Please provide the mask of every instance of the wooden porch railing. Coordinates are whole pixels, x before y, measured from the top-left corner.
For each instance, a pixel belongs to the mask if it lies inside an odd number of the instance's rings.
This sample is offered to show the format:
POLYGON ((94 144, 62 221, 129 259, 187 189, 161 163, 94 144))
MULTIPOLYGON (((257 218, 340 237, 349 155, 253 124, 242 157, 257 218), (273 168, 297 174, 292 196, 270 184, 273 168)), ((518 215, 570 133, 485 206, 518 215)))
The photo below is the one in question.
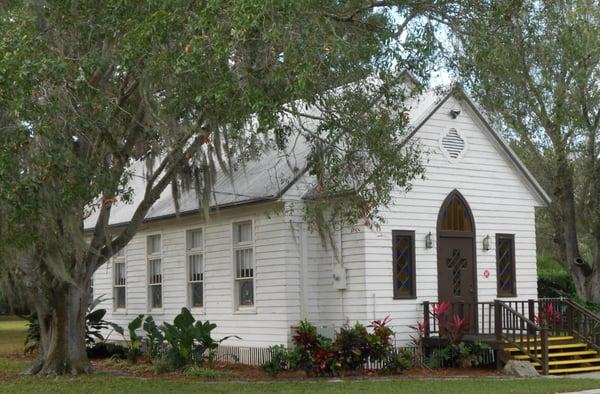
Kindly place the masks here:
MULTIPOLYGON (((516 347, 542 366, 542 372, 547 374, 549 366, 548 361, 548 336, 557 336, 570 335, 600 352, 600 316, 572 301, 564 298, 543 298, 538 300, 519 300, 470 303, 449 303, 446 312, 447 316, 459 315, 470 323, 462 333, 483 336, 494 336, 498 344, 505 346, 516 347)), ((445 330, 440 325, 435 312, 441 304, 437 302, 423 302, 423 317, 425 325, 424 332, 424 337, 441 336, 439 332, 445 330)))

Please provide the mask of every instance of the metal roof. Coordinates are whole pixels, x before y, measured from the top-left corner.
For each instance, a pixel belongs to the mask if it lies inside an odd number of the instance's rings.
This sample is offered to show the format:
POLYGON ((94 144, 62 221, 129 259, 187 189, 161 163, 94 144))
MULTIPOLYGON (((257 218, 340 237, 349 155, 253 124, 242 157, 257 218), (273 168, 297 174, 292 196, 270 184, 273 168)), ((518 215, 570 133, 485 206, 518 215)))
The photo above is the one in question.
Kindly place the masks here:
MULTIPOLYGON (((285 150, 272 150, 262 154, 258 160, 249 162, 243 167, 234 172, 231 177, 219 170, 214 187, 214 194, 210 202, 210 208, 231 206, 261 201, 276 200, 303 174, 307 166, 306 162, 309 146, 299 138, 297 142, 285 150)), ((409 126, 410 133, 407 139, 411 138, 427 120, 448 98, 457 93, 456 88, 449 91, 429 90, 405 103, 409 111, 409 126)), ((132 168, 133 176, 129 184, 133 191, 132 202, 126 203, 116 201, 111 210, 110 226, 128 223, 142 198, 145 189, 144 162, 135 162, 132 168)), ((549 203, 550 198, 499 134, 491 128, 488 122, 475 105, 462 90, 460 90, 466 101, 480 118, 514 163, 545 203, 549 203)), ((146 215, 145 221, 157 220, 172 217, 176 215, 171 188, 167 187, 146 215)), ((194 190, 181 195, 179 203, 179 214, 187 214, 200 211, 199 200, 194 190)), ((84 228, 88 230, 93 228, 97 220, 98 210, 94 210, 84 222, 84 228)))

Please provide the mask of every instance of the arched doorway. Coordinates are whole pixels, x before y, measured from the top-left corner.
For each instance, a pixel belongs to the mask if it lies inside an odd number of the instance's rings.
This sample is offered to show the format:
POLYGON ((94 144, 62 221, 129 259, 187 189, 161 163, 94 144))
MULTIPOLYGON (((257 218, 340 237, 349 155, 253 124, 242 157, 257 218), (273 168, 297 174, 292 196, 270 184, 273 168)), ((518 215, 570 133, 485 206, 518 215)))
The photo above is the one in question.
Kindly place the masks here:
POLYGON ((456 304, 464 303, 465 307, 459 308, 473 329, 476 321, 476 309, 475 305, 477 301, 476 270, 475 229, 475 223, 469 206, 465 199, 460 192, 454 189, 448 196, 443 203, 439 212, 437 226, 438 240, 437 244, 438 260, 438 298, 440 302, 444 301, 456 304))

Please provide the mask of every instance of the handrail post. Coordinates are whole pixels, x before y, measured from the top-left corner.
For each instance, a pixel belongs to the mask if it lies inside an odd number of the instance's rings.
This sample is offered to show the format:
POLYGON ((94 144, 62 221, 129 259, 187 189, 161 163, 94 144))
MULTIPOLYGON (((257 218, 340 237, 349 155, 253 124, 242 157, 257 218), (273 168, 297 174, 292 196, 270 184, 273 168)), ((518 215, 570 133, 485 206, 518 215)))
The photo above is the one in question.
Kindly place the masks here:
POLYGON ((567 309, 567 327, 569 335, 572 335, 574 332, 574 312, 572 303, 567 299, 565 302, 567 309))
POLYGON ((495 301, 494 299, 494 318, 495 330, 496 340, 500 343, 501 343, 502 337, 502 315, 501 311, 500 300, 496 299, 495 301))
POLYGON ((543 326, 541 328, 541 344, 542 360, 541 358, 542 364, 542 372, 545 376, 549 374, 549 359, 548 338, 548 334, 547 327, 543 326))
POLYGON ((424 334, 423 334, 425 338, 429 338, 430 336, 430 327, 429 320, 430 312, 429 314, 430 305, 429 301, 424 301, 423 304, 423 314, 424 334))

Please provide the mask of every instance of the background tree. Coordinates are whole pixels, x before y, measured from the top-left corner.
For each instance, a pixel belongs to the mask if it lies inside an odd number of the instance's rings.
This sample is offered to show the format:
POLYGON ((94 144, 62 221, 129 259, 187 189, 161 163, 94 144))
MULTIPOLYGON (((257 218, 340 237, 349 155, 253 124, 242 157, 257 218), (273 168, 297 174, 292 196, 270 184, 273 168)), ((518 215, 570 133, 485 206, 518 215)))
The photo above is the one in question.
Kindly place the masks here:
MULTIPOLYGON (((185 189, 196 189, 202 207, 207 210, 216 171, 228 172, 268 149, 287 149, 300 134, 310 148, 308 170, 315 176, 318 192, 337 197, 327 200, 333 212, 348 222, 376 218, 376 207, 388 202, 392 184, 407 188, 412 177, 421 172, 417 149, 402 145, 404 92, 397 69, 406 68, 424 76, 428 58, 433 54, 431 30, 414 18, 430 11, 418 3, 399 2, 392 18, 388 2, 320 0, 290 1, 155 0, 143 1, 37 1, 8 1, 0 10, 0 274, 25 296, 40 318, 41 346, 32 374, 89 373, 83 329, 90 279, 95 271, 133 238, 149 209, 169 184, 176 196, 185 189), (108 226, 114 201, 132 202, 129 184, 136 160, 147 163, 146 190, 128 225, 117 228, 108 226), (98 217, 93 233, 84 233, 83 220, 93 212, 98 217), (308 120, 318 122, 318 127, 301 127, 308 120)), ((306 211, 309 219, 321 217, 306 211)))
POLYGON ((553 196, 548 217, 557 256, 572 277, 579 295, 585 300, 600 302, 600 3, 590 0, 546 2, 529 0, 525 1, 474 2, 465 8, 463 18, 449 22, 457 40, 453 67, 481 104, 503 128, 518 152, 553 196))

